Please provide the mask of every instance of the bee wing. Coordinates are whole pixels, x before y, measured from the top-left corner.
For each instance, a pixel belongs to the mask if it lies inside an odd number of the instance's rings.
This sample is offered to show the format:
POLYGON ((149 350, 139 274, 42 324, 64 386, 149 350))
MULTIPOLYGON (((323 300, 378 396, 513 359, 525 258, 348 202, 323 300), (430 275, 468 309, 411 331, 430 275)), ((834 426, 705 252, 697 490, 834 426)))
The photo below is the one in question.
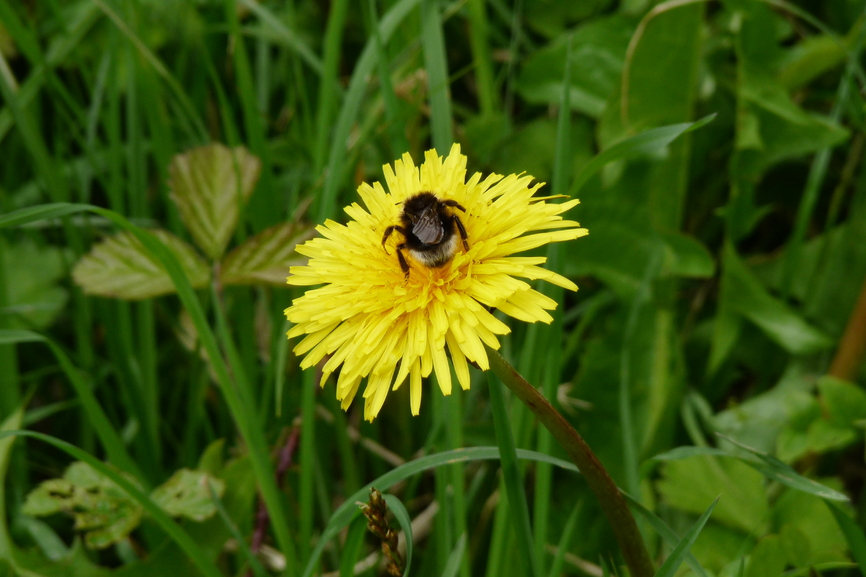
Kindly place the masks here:
POLYGON ((441 222, 437 214, 433 211, 428 211, 423 214, 413 226, 412 232, 423 244, 437 244, 441 241, 444 234, 444 230, 441 222))

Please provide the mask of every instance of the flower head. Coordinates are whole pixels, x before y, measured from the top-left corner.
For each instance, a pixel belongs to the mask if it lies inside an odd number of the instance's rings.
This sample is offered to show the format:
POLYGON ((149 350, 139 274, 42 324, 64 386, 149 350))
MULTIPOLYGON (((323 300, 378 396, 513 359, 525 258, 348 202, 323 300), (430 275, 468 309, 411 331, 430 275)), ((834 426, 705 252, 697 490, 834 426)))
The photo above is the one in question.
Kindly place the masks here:
POLYGON ((411 413, 419 413, 423 378, 434 372, 444 395, 451 394, 452 384, 449 355, 461 388, 470 388, 469 360, 485 371, 489 366, 484 344, 498 350, 498 338, 511 330, 487 309, 495 309, 522 321, 550 323, 557 303, 533 289, 524 279, 542 279, 572 291, 578 288, 572 281, 541 267, 546 257, 511 256, 549 243, 575 239, 588 233, 576 222, 563 219, 560 215, 579 203, 575 199, 555 205, 533 195, 543 184, 531 185, 531 175, 474 175, 466 181, 466 158, 455 143, 447 157, 439 157, 435 150, 426 151, 424 164, 417 168, 408 154, 383 168, 388 191, 379 183, 361 185, 358 190, 366 209, 355 202, 344 209, 351 219, 346 225, 330 220, 316 229, 322 236, 309 241, 296 249, 309 258, 307 265, 292 267, 288 284, 300 286, 324 285, 308 291, 284 312, 294 326, 288 333, 289 338, 306 335, 293 350, 303 356, 302 368, 312 367, 324 359, 322 382, 340 368, 336 396, 347 410, 365 377, 365 418, 372 421, 380 410, 389 390, 398 388, 409 378, 411 413), (468 251, 457 241, 453 258, 440 267, 429 267, 413 257, 410 250, 400 251, 409 269, 405 274, 397 253, 406 236, 398 230, 383 240, 387 228, 400 225, 404 201, 426 191, 458 208, 449 209, 465 228, 468 251))

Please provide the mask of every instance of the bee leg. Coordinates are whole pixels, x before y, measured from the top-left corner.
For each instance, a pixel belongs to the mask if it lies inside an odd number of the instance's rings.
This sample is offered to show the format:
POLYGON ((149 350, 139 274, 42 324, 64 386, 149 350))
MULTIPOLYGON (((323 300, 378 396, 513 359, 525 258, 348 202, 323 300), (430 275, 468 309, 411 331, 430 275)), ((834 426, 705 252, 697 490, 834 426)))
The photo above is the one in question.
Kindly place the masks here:
POLYGON ((456 208, 460 209, 461 211, 466 212, 466 209, 456 201, 454 200, 449 200, 451 199, 447 200, 441 201, 441 205, 442 204, 449 207, 456 208))
POLYGON ((469 250, 469 246, 467 241, 468 237, 467 233, 461 220, 456 214, 451 216, 453 222, 455 223, 457 227, 463 242, 464 248, 468 253, 469 250))
POLYGON ((385 230, 384 234, 382 238, 382 246, 386 253, 387 255, 387 249, 385 246, 386 241, 397 227, 395 226, 388 226, 385 230))
POLYGON ((408 279, 409 275, 409 266, 402 252, 406 247, 405 242, 397 246, 397 255, 400 266, 403 272, 406 279, 408 279))
POLYGON ((407 231, 403 227, 396 225, 386 227, 382 240, 382 246, 386 253, 386 254, 390 254, 385 246, 386 241, 395 230, 401 233, 406 237, 407 231))

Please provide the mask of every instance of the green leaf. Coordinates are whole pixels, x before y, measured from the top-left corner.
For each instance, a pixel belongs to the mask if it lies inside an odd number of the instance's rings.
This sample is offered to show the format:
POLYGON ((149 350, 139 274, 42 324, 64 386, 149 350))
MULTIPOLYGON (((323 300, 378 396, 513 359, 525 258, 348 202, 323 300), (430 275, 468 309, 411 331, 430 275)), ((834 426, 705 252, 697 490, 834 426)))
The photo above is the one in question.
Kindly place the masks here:
POLYGON ((857 563, 862 574, 866 574, 866 538, 862 529, 850 516, 843 508, 834 503, 826 502, 827 506, 830 510, 843 533, 850 549, 852 556, 857 563))
POLYGON ((220 271, 220 281, 222 285, 257 284, 269 284, 284 286, 291 266, 303 264, 307 259, 294 250, 297 245, 313 237, 315 233, 314 228, 291 222, 287 222, 269 228, 250 239, 227 255, 221 264, 220 271))
POLYGON ((48 443, 60 449, 73 457, 81 460, 117 486, 144 509, 181 549, 185 555, 203 575, 210 577, 220 577, 221 573, 203 550, 190 536, 187 532, 170 518, 162 509, 155 505, 141 489, 124 475, 119 473, 87 452, 67 442, 51 436, 26 430, 4 430, 0 431, 0 440, 6 439, 16 436, 24 436, 34 438, 48 443))
MULTIPOLYGON (((27 495, 22 511, 25 515, 46 516, 62 511, 75 517, 75 530, 85 531, 85 543, 89 548, 104 549, 125 539, 140 523, 144 507, 128 496, 125 491, 84 462, 71 463, 61 479, 51 479, 42 483, 27 495)), ((135 481, 131 475, 121 473, 130 483, 135 481)))
MULTIPOLYGON (((516 83, 516 89, 523 99, 531 103, 558 105, 562 99, 564 78, 563 73, 568 45, 572 41, 572 65, 568 88, 570 108, 596 118, 600 116, 612 91, 618 86, 627 47, 634 30, 634 20, 616 14, 612 17, 598 18, 568 34, 559 35, 547 46, 533 53, 522 65, 516 83)), ((577 5, 582 3, 558 3, 558 5, 577 5)), ((551 7, 546 7, 544 12, 549 12, 551 7)))
POLYGON ((690 278, 711 278, 715 271, 715 263, 712 255, 706 247, 694 238, 681 233, 665 233, 661 235, 665 250, 665 267, 672 275, 690 278))
POLYGON ((716 520, 749 533, 761 534, 766 527, 769 509, 762 476, 751 467, 736 459, 727 458, 715 459, 708 456, 696 456, 692 454, 686 458, 676 455, 676 460, 667 461, 662 470, 662 477, 657 483, 657 488, 667 503, 677 508, 698 514, 703 513, 708 504, 721 494, 723 498, 716 510, 716 520))
POLYGON ((850 499, 846 495, 796 473, 791 467, 773 456, 740 443, 731 438, 720 435, 723 439, 756 456, 761 462, 752 466, 769 478, 800 491, 814 495, 821 498, 846 502, 850 499))
MULTIPOLYGON (((498 447, 473 447, 442 452, 419 458, 399 466, 379 477, 349 496, 339 508, 332 514, 304 569, 301 577, 310 577, 316 569, 320 557, 326 545, 346 526, 352 521, 358 510, 356 503, 364 501, 373 485, 381 491, 385 491, 396 483, 424 471, 446 465, 470 461, 500 459, 498 447)), ((577 473, 577 469, 572 463, 533 451, 517 449, 518 458, 549 463, 553 465, 577 473)))
POLYGON ((261 171, 261 161, 242 147, 231 149, 221 144, 212 144, 196 148, 175 156, 169 168, 171 196, 177 206, 182 220, 199 247, 212 259, 220 259, 238 223, 240 213, 253 191, 261 171))
POLYGON ((828 413, 832 423, 840 427, 851 427, 855 421, 866 419, 866 392, 861 388, 853 383, 827 375, 818 379, 817 386, 821 400, 828 413))
POLYGON ((770 535, 761 539, 751 553, 749 561, 745 573, 745 577, 758 577, 781 576, 786 564, 786 557, 781 541, 777 535, 770 535))
POLYGON ((66 275, 66 267, 64 259, 69 257, 64 250, 49 246, 39 246, 28 238, 19 243, 6 245, 2 254, 0 265, 5 267, 4 274, 6 281, 6 307, 0 313, 9 318, 5 326, 12 329, 19 328, 44 328, 51 324, 68 300, 67 291, 56 284, 58 280, 66 275))
POLYGON ((444 571, 443 569, 442 577, 455 577, 457 576, 461 566, 461 562, 465 552, 467 541, 467 537, 466 533, 462 533, 449 556, 444 571))
POLYGON ((792 354, 808 354, 827 349, 834 344, 832 339, 808 323, 804 319, 781 300, 771 295, 742 261, 730 244, 725 251, 723 275, 729 283, 726 297, 733 312, 738 313, 756 325, 771 339, 792 354))
POLYGON ((677 138, 684 134, 704 126, 715 118, 715 113, 694 122, 680 123, 651 129, 616 143, 612 145, 594 157, 591 161, 584 165, 572 184, 569 195, 575 196, 590 177, 607 164, 613 161, 628 158, 657 154, 677 138))
POLYGON ((400 499, 395 496, 388 494, 384 494, 383 497, 391 511, 394 515, 401 527, 404 533, 406 545, 406 564, 403 577, 409 577, 413 553, 414 540, 410 517, 405 507, 400 499))
POLYGON ((206 472, 184 468, 179 470, 167 481, 155 489, 150 495, 152 500, 166 511, 171 517, 182 517, 197 521, 202 521, 211 517, 218 511, 210 493, 209 484, 217 496, 221 497, 225 490, 225 483, 221 480, 212 476, 206 472))
MULTIPOLYGON (((623 495, 634 510, 647 520, 667 544, 674 547, 681 541, 675 532, 660 518, 627 493, 623 492, 623 495)), ((691 552, 686 551, 685 560, 695 574, 701 577, 706 577, 706 573, 703 568, 691 552)))
POLYGON ((688 554, 691 548, 713 511, 720 497, 717 497, 702 515, 693 525, 674 549, 657 572, 654 577, 673 577, 679 567, 688 554))
MULTIPOLYGON (((131 232, 123 232, 107 238, 95 247, 77 263, 72 272, 73 278, 87 294, 130 300, 139 300, 175 292, 175 285, 161 262, 149 252, 131 232)), ((169 232, 157 229, 149 231, 170 249, 181 264, 194 289, 207 286, 210 275, 208 266, 191 247, 169 232)))

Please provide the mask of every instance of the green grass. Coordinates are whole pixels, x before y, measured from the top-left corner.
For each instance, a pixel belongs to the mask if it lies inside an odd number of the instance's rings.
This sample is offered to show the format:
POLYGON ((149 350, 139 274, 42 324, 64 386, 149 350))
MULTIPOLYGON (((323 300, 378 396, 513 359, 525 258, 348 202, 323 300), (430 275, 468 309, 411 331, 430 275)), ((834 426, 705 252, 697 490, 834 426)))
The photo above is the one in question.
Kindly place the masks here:
MULTIPOLYGON (((302 292, 289 286, 194 284, 182 262, 146 229, 160 228, 195 246, 170 195, 168 167, 176 155, 211 142, 244 147, 262 163, 255 191, 241 211, 227 253, 277 224, 296 219, 305 227, 344 216, 360 182, 382 181, 382 164, 460 142, 471 173, 527 173, 546 183, 541 195, 576 195, 582 202, 566 216, 589 228, 590 236, 549 249, 547 265, 580 285, 576 294, 537 282, 537 288, 560 303, 551 326, 510 322, 501 352, 579 430, 632 503, 656 566, 666 574, 759 574, 777 567, 792 574, 853 575, 864 558, 865 501, 860 496, 866 405, 864 361, 826 378, 843 338, 856 340, 866 329, 845 331, 866 278, 866 171, 862 165, 864 1, 667 3, 653 10, 641 2, 375 0, 283 3, 246 0, 169 4, 139 0, 72 0, 22 3, 0 0, 0 418, 9 430, 28 430, 0 440, 3 506, 0 521, 0 563, 28 575, 61 575, 72 562, 82 575, 104 575, 103 566, 142 576, 188 556, 190 575, 353 573, 354 565, 380 549, 364 531, 355 502, 367 499, 371 482, 395 504, 395 529, 413 520, 412 576, 624 574, 623 559, 595 498, 552 438, 525 407, 473 368, 472 389, 442 398, 434 381, 425 384, 421 415, 409 416, 407 386, 391 393, 377 421, 365 423, 361 398, 344 414, 334 396, 334 378, 320 389, 315 370, 300 371, 282 311, 302 292), (85 551, 69 517, 26 518, 21 511, 29 491, 82 458, 113 478, 153 515, 122 543, 100 551, 85 551), (135 302, 86 295, 70 271, 103 237, 129 230, 170 277, 175 293, 135 302), (173 520, 149 500, 149 492, 186 466, 231 479, 216 516, 200 522, 173 520), (251 557, 264 543, 286 569, 262 556, 251 557)), ((205 263, 216 279, 222 258, 205 263)))

